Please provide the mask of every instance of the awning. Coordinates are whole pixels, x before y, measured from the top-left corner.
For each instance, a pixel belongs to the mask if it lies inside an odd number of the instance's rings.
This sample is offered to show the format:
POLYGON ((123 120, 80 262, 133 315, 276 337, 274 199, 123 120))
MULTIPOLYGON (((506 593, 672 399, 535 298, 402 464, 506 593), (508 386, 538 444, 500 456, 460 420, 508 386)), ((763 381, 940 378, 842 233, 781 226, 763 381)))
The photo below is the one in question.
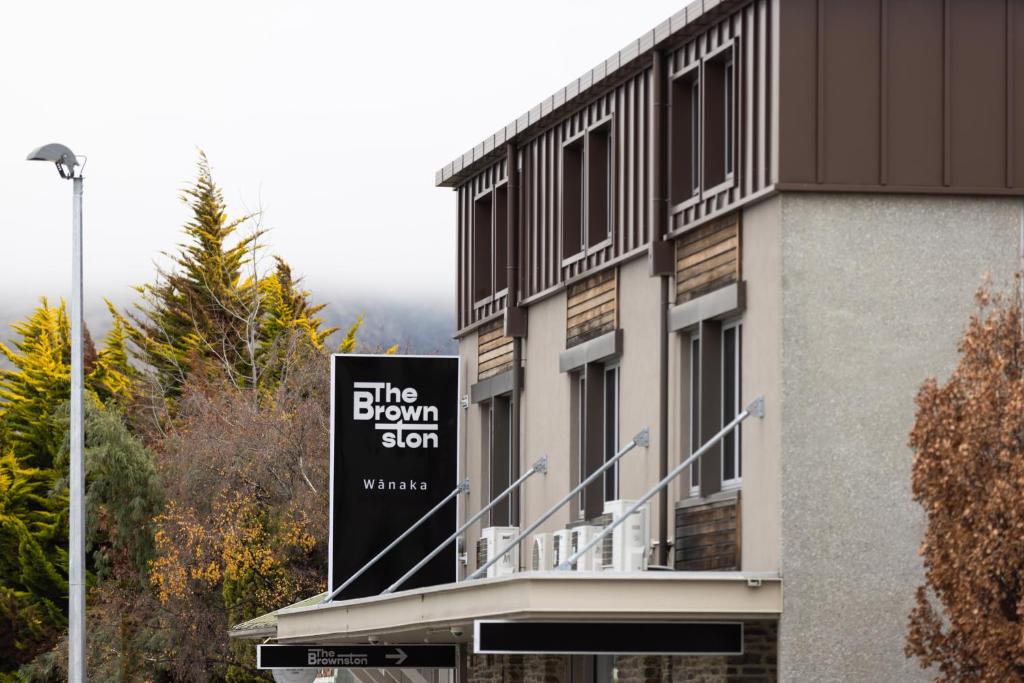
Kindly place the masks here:
MULTIPOLYGON (((596 620, 775 619, 782 613, 782 581, 777 573, 717 572, 551 572, 522 572, 506 577, 474 580, 359 599, 320 604, 322 595, 278 610, 267 617, 274 617, 277 642, 322 643, 366 642, 370 637, 391 643, 469 642, 475 619, 592 619, 596 620)), ((247 629, 242 628, 259 620, 251 620, 232 629, 231 637, 272 637, 269 622, 247 629)))

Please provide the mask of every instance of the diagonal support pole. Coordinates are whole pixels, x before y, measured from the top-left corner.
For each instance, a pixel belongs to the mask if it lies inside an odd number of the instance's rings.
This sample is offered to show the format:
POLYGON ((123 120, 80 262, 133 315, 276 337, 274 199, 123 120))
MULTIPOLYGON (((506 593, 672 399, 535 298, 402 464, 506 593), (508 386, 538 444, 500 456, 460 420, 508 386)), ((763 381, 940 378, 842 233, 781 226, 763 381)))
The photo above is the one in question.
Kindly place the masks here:
POLYGON ((516 537, 505 547, 467 578, 474 579, 479 577, 538 528, 583 489, 595 480, 637 446, 645 447, 649 446, 649 429, 645 427, 627 444, 612 457, 582 481, 565 496, 516 537))
POLYGON ((729 423, 713 436, 695 452, 685 459, 637 501, 633 504, 616 520, 605 528, 574 554, 558 565, 556 569, 560 571, 567 571, 583 556, 628 519, 699 457, 750 416, 764 417, 764 401, 763 396, 759 396, 729 423))
POLYGON ((405 574, 383 592, 382 595, 394 592, 406 581, 430 561, 448 545, 459 537, 475 523, 500 502, 521 486, 529 477, 536 473, 547 474, 548 468, 548 456, 543 456, 528 470, 500 494, 478 512, 443 542, 436 547, 426 556, 405 574))
POLYGON ((453 499, 459 495, 469 491, 469 480, 465 479, 443 499, 370 560, 352 575, 343 583, 332 591, 322 600, 321 604, 329 602, 337 595, 349 586, 415 530, 453 499))

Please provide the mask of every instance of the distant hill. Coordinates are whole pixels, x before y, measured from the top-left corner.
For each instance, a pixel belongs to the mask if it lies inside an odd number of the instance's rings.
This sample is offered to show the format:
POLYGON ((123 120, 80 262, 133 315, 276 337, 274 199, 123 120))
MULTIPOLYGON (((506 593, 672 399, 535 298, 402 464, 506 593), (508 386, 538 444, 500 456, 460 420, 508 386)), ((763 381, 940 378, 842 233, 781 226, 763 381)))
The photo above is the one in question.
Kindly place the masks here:
MULTIPOLYGON (((356 296, 334 300, 314 296, 315 301, 328 304, 321 314, 327 326, 336 326, 341 330, 329 340, 336 347, 344 333, 361 313, 365 320, 358 336, 361 348, 372 349, 399 344, 403 353, 426 354, 448 354, 457 352, 457 346, 452 337, 454 333, 454 307, 445 302, 431 301, 392 301, 365 296, 356 296)), ((9 324, 25 318, 38 302, 38 297, 26 300, 0 299, 0 340, 7 341, 15 334, 9 324)), ((104 304, 87 304, 86 319, 90 332, 96 340, 101 339, 110 328, 110 320, 104 304)), ((122 300, 113 302, 123 310, 131 301, 122 300)))

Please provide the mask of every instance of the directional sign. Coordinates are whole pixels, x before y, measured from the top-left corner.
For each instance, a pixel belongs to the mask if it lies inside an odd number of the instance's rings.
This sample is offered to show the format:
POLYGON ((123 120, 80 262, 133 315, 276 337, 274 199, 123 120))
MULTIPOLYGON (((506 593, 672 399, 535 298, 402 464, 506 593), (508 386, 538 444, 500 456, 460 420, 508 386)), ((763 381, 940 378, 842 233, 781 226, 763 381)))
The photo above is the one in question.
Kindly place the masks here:
POLYGON ((428 669, 455 668, 457 659, 456 648, 450 645, 272 645, 257 645, 257 668, 262 669, 286 668, 290 669, 311 668, 407 668, 428 669))
POLYGON ((476 654, 633 654, 666 655, 743 655, 743 624, 738 622, 673 622, 523 621, 477 620, 475 624, 474 642, 476 654))

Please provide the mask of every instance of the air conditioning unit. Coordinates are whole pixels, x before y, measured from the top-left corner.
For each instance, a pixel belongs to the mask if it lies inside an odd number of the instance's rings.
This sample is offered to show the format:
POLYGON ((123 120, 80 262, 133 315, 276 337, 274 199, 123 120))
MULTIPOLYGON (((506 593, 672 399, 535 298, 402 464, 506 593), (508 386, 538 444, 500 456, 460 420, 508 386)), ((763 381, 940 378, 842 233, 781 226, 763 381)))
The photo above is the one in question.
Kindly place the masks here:
POLYGON ((571 534, 568 529, 561 529, 552 533, 552 558, 551 567, 557 568, 559 564, 570 556, 571 534))
MULTIPOLYGON (((622 523, 603 539, 602 547, 602 564, 604 568, 622 572, 647 570, 649 529, 649 505, 644 505, 631 515, 629 519, 622 523)), ((617 500, 604 503, 604 514, 610 516, 612 522, 619 521, 635 501, 617 500)))
MULTIPOLYGON (((480 538, 477 543, 477 567, 481 567, 493 557, 509 546, 511 541, 519 535, 519 527, 489 527, 484 529, 480 538)), ((487 578, 511 575, 517 571, 519 566, 519 545, 503 555, 500 560, 487 569, 487 578)))
POLYGON ((531 567, 532 571, 545 571, 553 569, 555 556, 554 551, 554 539, 552 534, 548 533, 543 533, 533 536, 531 567))
MULTIPOLYGON (((582 525, 570 528, 571 536, 569 552, 563 560, 573 555, 595 538, 601 532, 602 527, 594 525, 582 525)), ((601 553, 602 549, 599 543, 579 559, 573 569, 580 571, 598 571, 602 570, 601 553)))

